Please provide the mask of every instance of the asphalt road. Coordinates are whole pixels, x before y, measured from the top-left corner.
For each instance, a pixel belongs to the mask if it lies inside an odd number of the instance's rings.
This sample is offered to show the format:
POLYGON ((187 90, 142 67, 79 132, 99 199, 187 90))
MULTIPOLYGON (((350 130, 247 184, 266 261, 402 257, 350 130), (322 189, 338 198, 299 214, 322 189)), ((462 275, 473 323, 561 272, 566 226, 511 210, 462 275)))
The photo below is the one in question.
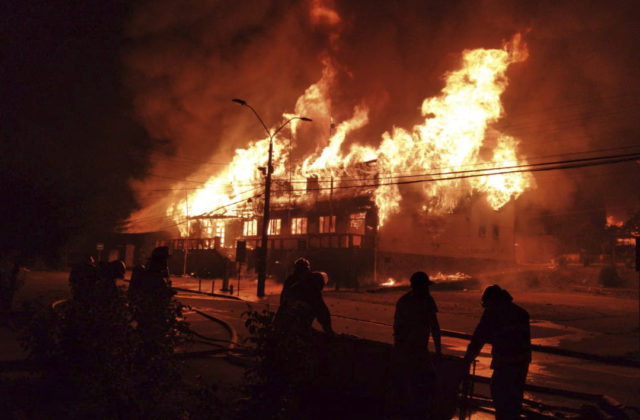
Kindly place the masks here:
MULTIPOLYGON (((608 356, 628 356, 637 351, 638 335, 634 322, 637 318, 637 303, 633 296, 616 297, 564 292, 537 292, 513 293, 515 300, 530 312, 532 321, 532 342, 537 344, 608 356)), ((612 365, 574 358, 535 352, 527 380, 529 384, 587 394, 606 395, 628 406, 640 407, 640 368, 612 365)), ((405 291, 399 290, 383 293, 325 291, 325 299, 332 314, 334 331, 383 342, 392 342, 392 324, 395 300, 405 291)), ((211 315, 224 320, 236 329, 240 340, 246 336, 242 314, 250 308, 277 310, 278 285, 267 286, 267 296, 262 299, 254 298, 253 285, 242 285, 242 296, 252 301, 231 300, 190 293, 179 293, 181 300, 211 315)), ((480 291, 434 291, 433 295, 440 308, 439 319, 442 329, 471 334, 480 316, 480 291)), ((580 407, 586 400, 537 394, 526 395, 529 399, 546 403, 580 407)), ((466 340, 443 337, 443 353, 462 356, 468 344, 466 340)), ((486 346, 478 359, 476 375, 490 377, 490 346, 486 346)), ((174 285, 197 289, 194 280, 174 279, 174 285)), ((480 392, 489 395, 485 387, 479 385, 480 392)))
MULTIPOLYGON (((513 293, 515 300, 530 312, 532 323, 532 337, 534 344, 548 345, 589 353, 618 356, 635 354, 636 361, 639 340, 637 327, 637 294, 631 293, 617 297, 565 292, 525 291, 513 293)), ((628 406, 640 407, 640 369, 606 364, 535 352, 527 381, 531 384, 584 393, 606 395, 628 406)), ((326 290, 325 299, 331 311, 335 331, 384 342, 392 342, 391 328, 395 301, 404 291, 400 290, 378 293, 326 290)), ((280 286, 267 283, 267 296, 262 299, 255 298, 255 281, 246 280, 241 284, 239 296, 246 300, 235 300, 194 293, 179 292, 179 299, 204 313, 227 322, 237 333, 239 343, 247 335, 242 314, 250 308, 276 310, 280 286)), ((480 316, 479 291, 433 291, 438 307, 441 329, 471 333, 480 316)), ((51 302, 69 295, 66 272, 28 272, 24 288, 16 296, 16 306, 21 300, 38 299, 51 302)), ((197 331, 216 336, 225 336, 219 326, 191 312, 188 317, 197 331)), ((465 340, 443 337, 443 353, 461 356, 467 344, 465 340)), ((582 401, 561 397, 557 398, 539 395, 528 395, 529 399, 551 403, 580 406, 582 401)), ((489 377, 490 347, 486 346, 478 359, 477 374, 489 377)), ((174 286, 198 290, 198 282, 193 279, 173 278, 174 286)), ((210 281, 202 281, 200 290, 211 292, 210 281)), ((217 293, 220 285, 216 283, 214 289, 217 293)))

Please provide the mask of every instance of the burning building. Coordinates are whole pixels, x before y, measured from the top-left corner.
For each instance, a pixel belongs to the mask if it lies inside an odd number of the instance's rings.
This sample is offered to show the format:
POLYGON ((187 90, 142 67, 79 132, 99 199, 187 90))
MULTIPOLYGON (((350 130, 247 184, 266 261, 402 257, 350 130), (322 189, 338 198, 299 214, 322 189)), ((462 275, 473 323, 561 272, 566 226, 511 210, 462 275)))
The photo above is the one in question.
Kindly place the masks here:
MULTIPOLYGON (((510 64, 527 59, 527 52, 518 35, 502 49, 464 51, 461 69, 447 73, 445 86, 439 96, 428 98, 422 104, 423 123, 408 130, 397 128, 384 134, 378 148, 353 142, 348 149, 344 144, 346 136, 368 123, 368 110, 364 107, 355 107, 351 118, 336 125, 331 121, 329 140, 301 159, 293 159, 292 142, 298 131, 298 121, 291 120, 291 137, 287 140, 278 137, 253 141, 248 147, 236 150, 233 160, 224 170, 209 179, 204 187, 175 202, 166 211, 180 227, 181 238, 173 241, 174 249, 232 249, 240 243, 250 251, 259 246, 260 216, 264 211, 263 187, 264 163, 271 139, 273 150, 273 212, 269 224, 269 263, 272 272, 289 265, 293 258, 302 255, 312 257, 316 268, 326 271, 336 280, 351 285, 366 281, 377 281, 379 266, 387 275, 408 266, 423 265, 427 256, 443 261, 454 258, 501 261, 514 261, 514 209, 506 203, 534 184, 532 175, 522 172, 500 172, 505 168, 527 163, 516 155, 517 140, 489 126, 503 114, 500 96, 508 84, 504 72, 510 64)), ((331 114, 329 94, 336 72, 331 61, 327 60, 320 80, 308 88, 295 104, 296 115, 311 115, 323 122, 331 114)))
MULTIPOLYGON (((330 280, 338 286, 356 286, 370 280, 374 266, 378 220, 378 212, 370 187, 360 187, 349 180, 334 179, 328 195, 322 194, 318 177, 312 177, 307 180, 304 193, 294 196, 294 187, 289 181, 277 182, 273 192, 268 232, 268 259, 267 270, 272 276, 282 279, 296 258, 305 257, 312 259, 314 268, 326 272, 330 280)), ((173 272, 182 272, 180 266, 186 248, 187 257, 185 265, 188 272, 199 263, 190 263, 191 255, 213 253, 224 255, 250 269, 255 267, 256 251, 260 246, 264 206, 264 200, 261 196, 250 198, 222 214, 210 213, 188 218, 188 237, 171 240, 171 246, 177 256, 173 272)), ((374 173, 375 161, 360 165, 359 174, 374 173)), ((369 180, 375 183, 375 176, 369 180)))
MULTIPOLYGON (((545 172, 528 172, 526 165, 637 150, 635 75, 634 6, 591 4, 586 7, 554 2, 524 6, 502 1, 477 4, 461 2, 374 2, 367 6, 339 0, 311 0, 299 2, 266 1, 249 7, 242 3, 195 3, 184 9, 167 0, 137 5, 126 28, 130 40, 123 54, 127 87, 131 90, 136 119, 156 142, 146 179, 131 181, 142 209, 130 216, 130 233, 171 229, 176 243, 203 238, 192 246, 233 250, 239 240, 255 248, 261 225, 269 140, 264 134, 294 116, 307 116, 313 123, 294 121, 273 137, 273 203, 274 232, 291 236, 293 213, 307 213, 307 234, 321 234, 314 226, 332 212, 314 208, 361 200, 369 203, 376 218, 372 276, 379 281, 417 265, 428 271, 440 264, 466 269, 482 261, 543 263, 562 253, 599 253, 604 216, 614 214, 624 220, 637 211, 638 165, 632 161, 616 168, 545 172), (256 108, 266 125, 261 125, 248 110, 230 102, 239 96, 256 108), (376 160, 375 173, 356 174, 358 165, 376 160), (307 192, 307 180, 317 177, 318 194, 307 192), (348 181, 360 185, 359 189, 344 185, 348 181)), ((357 209, 336 216, 336 235, 346 221, 357 209)), ((286 243, 276 240, 270 255, 277 255, 276 247, 299 243, 290 237, 286 243)))
MULTIPOLYGON (((317 177, 307 181, 307 192, 296 199, 291 199, 290 191, 280 190, 276 193, 268 228, 268 274, 282 280, 297 257, 308 257, 313 263, 313 268, 327 273, 330 281, 337 286, 356 287, 363 284, 380 283, 389 278, 401 278, 408 275, 409 267, 427 267, 431 270, 451 272, 463 268, 469 272, 487 265, 507 265, 515 262, 516 252, 513 205, 506 206, 497 212, 485 203, 481 196, 472 196, 450 214, 438 216, 415 213, 402 218, 394 218, 390 224, 379 229, 379 210, 375 202, 372 188, 364 188, 332 191, 326 196, 320 194, 317 177)), ((205 214, 189 218, 189 238, 177 238, 170 242, 176 256, 174 272, 181 272, 185 246, 188 256, 186 268, 191 273, 203 264, 190 259, 203 259, 195 255, 220 254, 245 265, 248 269, 254 268, 257 249, 261 242, 263 200, 253 198, 230 214, 205 214)), ((334 179, 335 187, 346 185, 338 179, 334 179)))
POLYGON ((533 176, 520 168, 528 162, 517 153, 518 140, 499 131, 494 124, 504 115, 500 97, 508 85, 505 73, 509 65, 525 60, 528 54, 519 34, 500 49, 478 49, 463 51, 460 69, 446 73, 444 87, 439 95, 425 99, 422 104, 423 122, 409 130, 398 127, 384 133, 377 147, 365 142, 345 142, 370 122, 367 106, 356 106, 350 117, 335 125, 331 116, 331 93, 336 75, 336 64, 326 58, 321 78, 307 89, 297 100, 294 114, 284 114, 291 127, 291 137, 273 136, 266 126, 269 136, 237 149, 231 162, 207 180, 202 187, 175 199, 165 211, 180 229, 180 238, 171 241, 175 250, 213 249, 231 259, 243 260, 231 251, 239 246, 248 250, 248 265, 252 265, 252 251, 260 245, 261 217, 264 212, 265 158, 273 154, 272 212, 268 228, 269 267, 271 273, 279 277, 296 257, 303 255, 312 258, 314 268, 328 272, 333 281, 347 285, 380 281, 387 276, 405 275, 415 267, 428 266, 430 270, 459 266, 463 260, 466 269, 483 262, 511 263, 516 259, 513 200, 524 191, 535 186, 533 176), (304 130, 293 117, 304 115, 330 127, 328 139, 315 139, 315 145, 302 156, 294 156, 294 144, 307 144, 304 130))

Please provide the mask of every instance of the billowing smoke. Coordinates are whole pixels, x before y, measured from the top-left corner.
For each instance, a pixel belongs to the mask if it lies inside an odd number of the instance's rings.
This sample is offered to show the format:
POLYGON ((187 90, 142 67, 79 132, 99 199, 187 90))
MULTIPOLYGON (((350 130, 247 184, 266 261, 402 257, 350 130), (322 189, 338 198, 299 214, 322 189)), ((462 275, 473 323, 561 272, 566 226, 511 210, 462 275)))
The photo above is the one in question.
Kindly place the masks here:
MULTIPOLYGON (((278 125, 284 112, 293 112, 297 98, 321 77, 325 60, 330 60, 336 71, 331 91, 331 115, 308 115, 317 122, 297 133, 294 159, 328 140, 330 116, 338 123, 351 117, 355 106, 364 105, 369 109, 369 124, 349 134, 345 146, 355 142, 378 145, 382 134, 395 126, 410 128, 420 119, 420 106, 426 97, 437 95, 444 85, 444 75, 458 66, 463 49, 497 48, 520 31, 529 48, 529 59, 508 69, 509 86, 503 96, 505 115, 496 128, 521 140, 520 153, 537 161, 565 160, 583 156, 575 152, 596 151, 589 156, 634 151, 640 129, 637 123, 639 84, 635 74, 640 55, 634 44, 638 36, 637 13, 631 2, 582 2, 436 1, 297 1, 213 2, 159 0, 140 3, 129 22, 130 45, 124 56, 128 84, 134 95, 136 114, 152 136, 166 143, 164 152, 153 157, 156 165, 147 181, 136 186, 145 209, 132 217, 132 228, 142 230, 169 227, 166 208, 230 161, 235 149, 264 136, 264 130, 248 111, 231 102, 231 98, 243 98, 258 110, 268 126, 278 125)), ((637 208, 639 198, 636 187, 640 174, 636 163, 536 175, 537 189, 521 198, 523 204, 560 214, 573 214, 571 209, 604 210, 624 218, 637 208)))

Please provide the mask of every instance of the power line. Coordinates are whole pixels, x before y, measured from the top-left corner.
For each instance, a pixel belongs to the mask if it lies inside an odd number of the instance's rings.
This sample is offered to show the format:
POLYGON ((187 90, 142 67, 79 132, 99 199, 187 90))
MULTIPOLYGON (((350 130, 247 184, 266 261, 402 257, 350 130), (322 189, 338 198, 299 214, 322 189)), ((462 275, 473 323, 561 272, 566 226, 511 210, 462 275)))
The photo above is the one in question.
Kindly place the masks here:
MULTIPOLYGON (((637 146, 628 146, 613 148, 608 148, 579 152, 574 152, 546 155, 538 156, 526 159, 529 161, 554 157, 571 156, 576 155, 596 153, 607 152, 619 150, 638 149, 640 146, 636 145, 637 146)), ((392 178, 413 177, 439 174, 430 172, 424 173, 418 173, 418 171, 407 171, 409 172, 397 173, 392 173, 384 174, 384 179, 392 178)), ((458 168, 471 168, 485 166, 491 163, 496 164, 499 162, 483 162, 465 165, 462 165, 458 168)), ((352 181, 365 180, 368 178, 356 177, 341 177, 335 179, 339 181, 352 181)), ((456 173, 462 171, 452 171, 445 167, 436 167, 431 170, 439 170, 443 173, 456 173)), ((318 182, 326 182, 330 181, 331 177, 318 178, 318 182)), ((306 180, 295 180, 291 183, 306 183, 306 180)), ((519 166, 524 166, 529 165, 524 163, 519 166)))
MULTIPOLYGON (((579 159, 568 161, 551 162, 546 163, 544 167, 528 167, 524 168, 514 167, 496 168, 488 170, 494 172, 486 173, 477 173, 477 171, 462 171, 457 174, 453 173, 449 173, 446 175, 454 175, 445 177, 424 179, 360 185, 340 186, 333 187, 333 189, 368 188, 377 188, 383 186, 412 184, 426 182, 433 182, 489 176, 528 172, 538 172, 568 169, 574 169, 586 167, 606 165, 632 161, 640 159, 640 152, 635 154, 615 155, 607 160, 603 157, 587 159, 579 159)), ((227 204, 202 215, 202 216, 211 215, 219 210, 249 199, 239 200, 239 201, 227 204)), ((301 190, 292 190, 292 192, 302 192, 326 190, 331 188, 320 187, 301 190)), ((262 194, 257 194, 255 198, 259 197, 262 194)))
MULTIPOLYGON (((433 170, 442 170, 440 172, 425 172, 417 174, 413 174, 407 171, 406 175, 389 173, 382 176, 378 175, 377 180, 410 178, 470 173, 491 171, 532 167, 588 161, 605 160, 623 157, 639 156, 640 152, 633 153, 598 156, 588 158, 570 159, 549 162, 527 163, 501 167, 472 169, 452 171, 443 170, 447 168, 433 168, 433 170)), ((623 150, 631 148, 638 148, 638 146, 625 147, 609 149, 602 149, 593 151, 551 155, 534 158, 538 159, 546 157, 565 156, 594 153, 601 151, 619 150, 623 150)), ((339 177, 335 181, 366 181, 372 178, 345 178, 339 177)), ((486 165, 489 163, 479 163, 475 164, 462 166, 460 167, 477 167, 486 165)), ((318 178, 318 182, 327 182, 332 178, 318 178)), ((307 183, 307 180, 292 181, 292 183, 307 183)), ((498 162, 488 162, 492 164, 498 162)), ((485 174, 480 176, 487 176, 485 174)))
POLYGON ((257 198, 263 195, 263 193, 259 193, 251 197, 239 200, 219 207, 206 213, 203 213, 202 216, 209 215, 211 215, 220 210, 242 202, 257 198))
MULTIPOLYGON (((463 179, 475 177, 499 175, 504 175, 513 173, 532 172, 538 172, 565 169, 572 169, 590 166, 595 166, 618 163, 640 159, 640 153, 623 154, 600 156, 595 157, 528 164, 507 166, 496 168, 487 168, 470 170, 433 173, 427 173, 416 175, 397 176, 395 177, 389 176, 381 179, 396 179, 422 177, 428 176, 431 177, 437 176, 440 178, 434 178, 410 180, 369 184, 349 185, 342 185, 334 186, 333 189, 365 188, 377 188, 381 186, 400 185, 417 183, 463 179)), ((207 214, 211 215, 223 209, 260 196, 262 194, 258 194, 251 197, 232 202, 203 214, 207 214)), ((290 192, 300 192, 324 190, 332 189, 325 187, 318 187, 316 188, 294 189, 290 192)), ((244 194, 253 191, 260 187, 255 187, 239 194, 244 194)), ((140 222, 142 219, 132 219, 127 222, 132 223, 140 222)))
MULTIPOLYGON (((165 218, 170 219, 175 218, 172 216, 168 216, 150 216, 127 220, 127 222, 140 222, 144 220, 148 220, 163 219, 165 218)), ((223 206, 218 209, 224 208, 237 203, 253 198, 259 197, 262 193, 246 198, 223 206)), ((249 193, 255 191, 258 187, 243 191, 236 195, 241 195, 249 193)), ((218 211, 217 209, 210 212, 218 211)))
POLYGON ((630 160, 640 159, 640 152, 635 153, 600 156, 596 157, 565 160, 550 162, 544 162, 506 166, 498 168, 475 169, 471 170, 447 172, 429 173, 418 175, 390 176, 381 178, 384 179, 405 178, 409 178, 425 176, 436 176, 452 174, 471 173, 476 173, 485 171, 502 170, 506 170, 531 167, 531 168, 543 166, 567 164, 615 159, 625 157, 633 157, 635 158, 630 160))
MULTIPOLYGON (((444 173, 448 175, 454 175, 438 178, 433 178, 382 183, 356 185, 334 186, 333 189, 364 188, 376 188, 381 186, 398 185, 402 185, 426 182, 433 182, 460 179, 489 176, 528 172, 539 172, 563 169, 572 169, 593 166, 605 165, 632 161, 640 159, 640 152, 611 160, 579 160, 575 163, 556 165, 547 162, 546 167, 526 167, 522 169, 515 165, 512 171, 509 167, 501 168, 488 169, 483 173, 474 173, 482 170, 444 173)), ((302 190, 292 190, 297 192, 327 190, 332 189, 329 187, 320 187, 316 188, 309 188, 302 190)), ((425 174, 426 177, 431 174, 425 174)))

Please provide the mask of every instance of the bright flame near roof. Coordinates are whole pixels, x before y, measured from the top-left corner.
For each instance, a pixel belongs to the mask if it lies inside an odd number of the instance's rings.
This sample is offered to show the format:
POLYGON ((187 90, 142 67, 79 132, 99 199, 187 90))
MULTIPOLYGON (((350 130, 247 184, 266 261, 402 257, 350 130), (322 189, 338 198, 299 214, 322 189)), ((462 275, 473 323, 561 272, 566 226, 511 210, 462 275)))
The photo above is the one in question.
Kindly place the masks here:
MULTIPOLYGON (((526 60, 528 53, 518 34, 501 49, 476 49, 462 52, 462 68, 446 75, 446 84, 439 96, 425 99, 422 105, 423 122, 409 131, 398 127, 384 134, 378 149, 353 143, 345 152, 344 141, 350 133, 368 123, 368 109, 363 106, 356 107, 351 118, 338 124, 326 146, 313 152, 294 167, 291 176, 293 189, 289 186, 289 195, 303 196, 305 177, 318 176, 321 194, 329 194, 330 177, 358 179, 353 185, 364 185, 374 196, 378 208, 380 226, 393 214, 400 210, 402 198, 398 175, 418 175, 428 178, 430 173, 451 174, 459 171, 483 169, 526 163, 516 155, 517 139, 492 130, 490 138, 494 144, 492 156, 485 160, 480 155, 480 147, 488 147, 488 127, 504 114, 499 97, 507 87, 506 70, 510 64, 526 60), (363 175, 361 162, 378 160, 375 172, 363 175)), ((247 199, 262 193, 263 179, 258 167, 265 167, 268 151, 268 138, 250 142, 246 148, 237 149, 229 166, 208 180, 205 187, 188 196, 191 215, 203 214, 222 209, 227 212, 256 211, 255 207, 246 207, 247 199)), ((460 200, 472 192, 483 192, 489 204, 497 210, 532 186, 533 178, 527 172, 468 178, 418 184, 426 212, 451 212, 460 200)), ((336 73, 329 59, 325 59, 322 78, 305 91, 295 104, 295 115, 320 115, 331 119, 330 90, 336 73)), ((289 161, 288 141, 277 137, 274 142, 274 178, 288 179, 289 161)), ((179 221, 184 219, 185 200, 167 209, 167 214, 179 221)), ((291 127, 294 133, 299 122, 294 120, 291 127)), ((185 226, 181 224, 182 234, 186 234, 185 226)))

